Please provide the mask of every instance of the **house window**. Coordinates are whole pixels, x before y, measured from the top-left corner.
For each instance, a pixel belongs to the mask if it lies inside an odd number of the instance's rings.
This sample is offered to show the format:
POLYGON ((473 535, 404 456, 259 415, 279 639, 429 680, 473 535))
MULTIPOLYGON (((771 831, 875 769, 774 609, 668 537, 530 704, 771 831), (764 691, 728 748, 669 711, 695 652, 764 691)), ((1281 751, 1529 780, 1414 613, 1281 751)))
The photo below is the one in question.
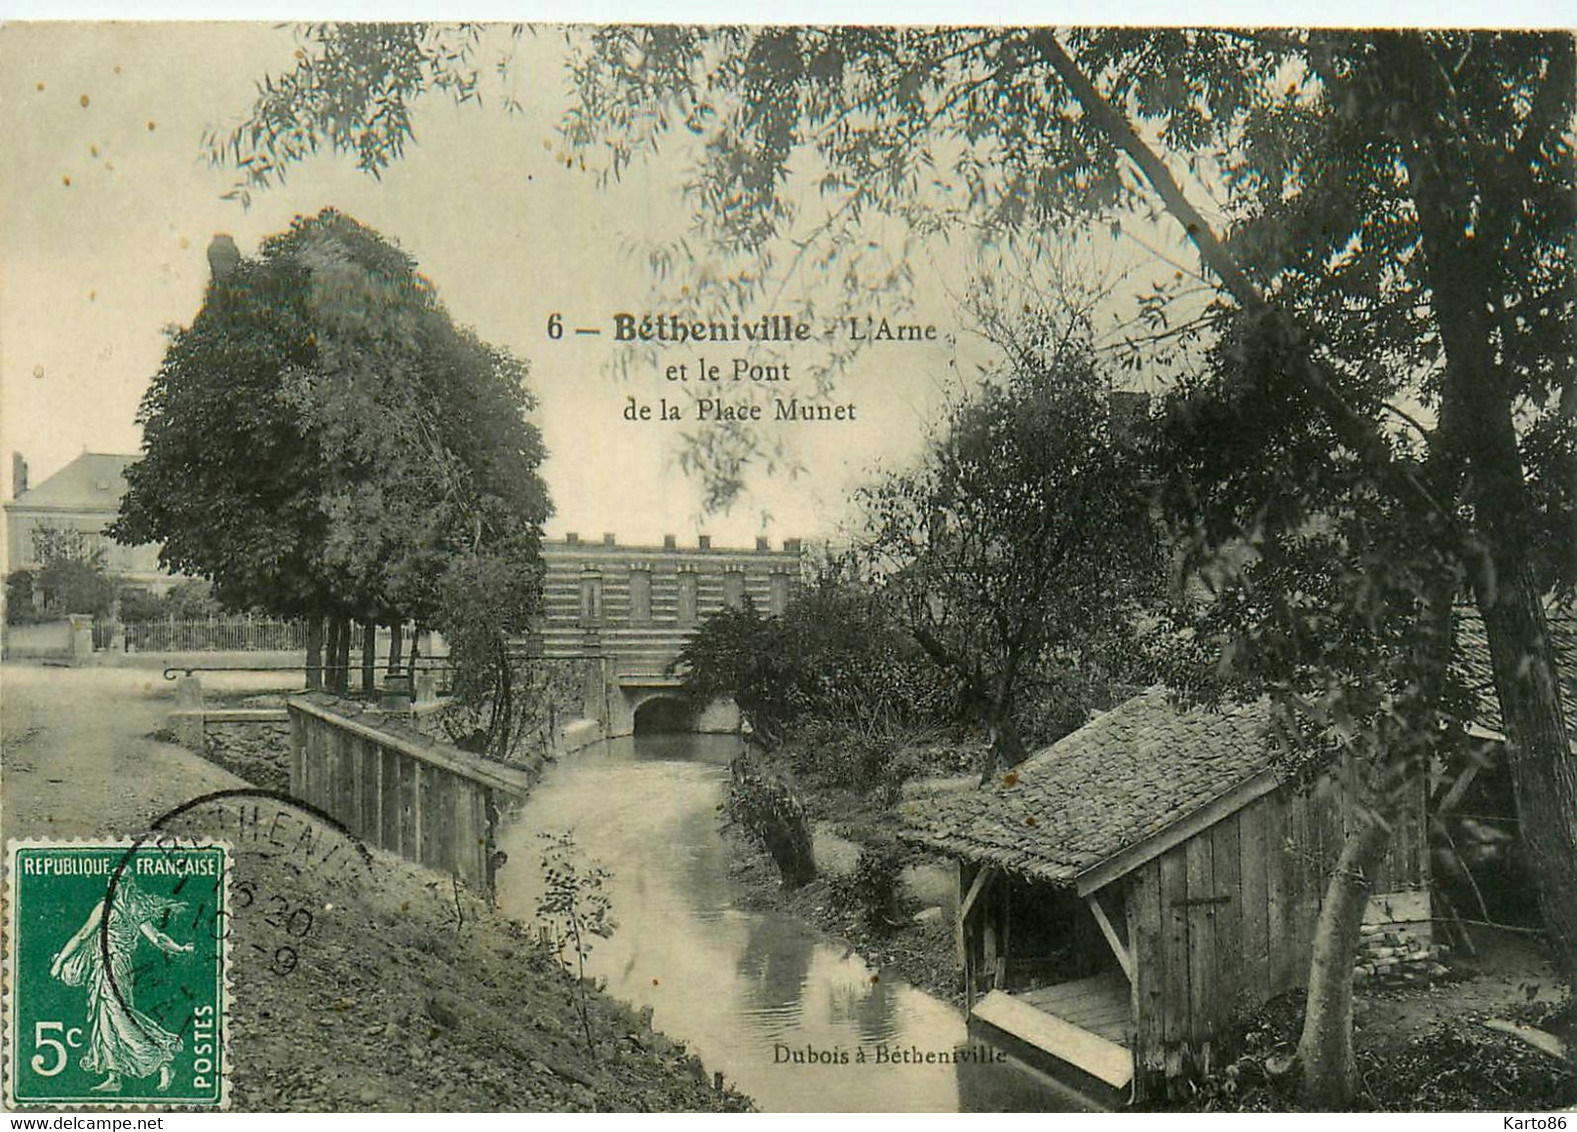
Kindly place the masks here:
POLYGON ((745 579, 743 571, 734 570, 725 573, 723 580, 723 594, 726 607, 732 609, 739 609, 743 607, 745 589, 744 585, 745 579))
POLYGON ((697 605, 698 577, 695 573, 686 571, 678 575, 678 621, 683 624, 694 624, 697 619, 697 605))
POLYGON ((632 622, 642 623, 651 621, 651 570, 646 567, 633 567, 629 574, 630 615, 632 622))
POLYGON ((599 624, 603 618, 603 603, 602 580, 600 574, 586 573, 581 576, 580 613, 582 624, 599 624))

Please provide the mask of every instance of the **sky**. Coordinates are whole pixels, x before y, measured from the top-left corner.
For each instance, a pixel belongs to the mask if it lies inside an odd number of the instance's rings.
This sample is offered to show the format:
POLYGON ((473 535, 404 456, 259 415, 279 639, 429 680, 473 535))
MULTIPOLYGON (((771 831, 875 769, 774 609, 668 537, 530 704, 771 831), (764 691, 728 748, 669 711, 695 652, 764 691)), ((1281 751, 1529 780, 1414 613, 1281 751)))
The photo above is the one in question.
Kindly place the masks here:
MULTIPOLYGON (((0 233, 0 446, 25 455, 35 484, 83 451, 135 452, 141 441, 135 411, 165 348, 164 327, 188 324, 201 302, 208 271, 205 251, 214 233, 231 233, 245 256, 297 216, 332 205, 396 241, 415 257, 456 319, 527 360, 549 457, 544 470, 557 510, 549 534, 614 532, 626 543, 708 532, 719 545, 833 533, 855 484, 912 455, 958 376, 956 295, 931 272, 908 319, 940 326, 938 341, 892 347, 851 369, 845 388, 858 409, 855 421, 799 424, 791 447, 805 474, 754 477, 749 496, 725 515, 702 515, 698 484, 678 468, 679 427, 622 420, 629 396, 658 407, 669 363, 690 361, 689 350, 672 349, 621 378, 609 368, 614 313, 649 311, 655 285, 629 249, 645 240, 682 236, 688 215, 678 194, 683 158, 678 152, 604 190, 591 172, 567 163, 555 126, 567 101, 561 37, 550 32, 523 42, 517 66, 526 113, 425 101, 416 121, 417 144, 378 181, 358 172, 347 159, 325 155, 293 169, 285 186, 254 194, 249 208, 221 198, 236 181, 235 170, 208 162, 201 139, 243 117, 259 76, 286 68, 297 43, 288 29, 266 24, 12 24, 0 29, 0 233), (548 320, 557 311, 567 327, 602 327, 603 337, 548 337, 548 320)), ((0 461, 7 498, 11 461, 0 461)), ((711 360, 730 367, 733 350, 711 360)))
MULTIPOLYGON (((943 409, 994 356, 959 310, 975 264, 954 245, 921 248, 909 322, 938 328, 934 341, 865 348, 842 378, 837 401, 856 404, 855 420, 778 425, 801 472, 751 476, 748 494, 726 514, 703 514, 699 482, 678 466, 682 426, 623 419, 631 396, 658 411, 670 365, 707 359, 727 371, 740 351, 669 347, 620 375, 608 364, 627 348, 612 341, 614 313, 650 311, 661 288, 633 248, 685 236, 690 213, 680 194, 688 156, 681 141, 607 189, 567 154, 556 128, 569 99, 563 34, 550 28, 520 41, 510 74, 524 112, 510 115, 487 85, 480 110, 433 97, 418 104, 415 144, 376 181, 345 158, 326 154, 292 168, 286 185, 254 193, 249 208, 223 197, 236 183, 235 169, 210 163, 202 139, 243 119, 261 76, 288 68, 297 44, 290 27, 266 23, 116 23, 80 21, 0 25, 0 453, 22 452, 35 485, 83 451, 137 452, 141 441, 135 412, 165 349, 165 327, 188 324, 200 305, 208 272, 205 250, 215 233, 230 233, 246 256, 293 219, 332 205, 392 239, 415 257, 456 320, 527 360, 549 457, 543 468, 556 509, 548 534, 614 532, 626 544, 709 533, 717 545, 749 545, 753 537, 835 537, 853 520, 852 493, 881 470, 912 462, 943 409), (555 339, 547 328, 557 313, 568 331, 555 339), (602 328, 598 337, 574 335, 575 327, 602 328)), ((1191 263, 1177 232, 1140 230, 1142 242, 1088 254, 1126 295, 1154 277, 1150 247, 1191 263)), ((761 313, 797 310, 819 298, 807 280, 761 313)), ((0 456, 0 493, 11 496, 11 461, 0 456)), ((797 363, 791 352, 758 360, 797 363)))

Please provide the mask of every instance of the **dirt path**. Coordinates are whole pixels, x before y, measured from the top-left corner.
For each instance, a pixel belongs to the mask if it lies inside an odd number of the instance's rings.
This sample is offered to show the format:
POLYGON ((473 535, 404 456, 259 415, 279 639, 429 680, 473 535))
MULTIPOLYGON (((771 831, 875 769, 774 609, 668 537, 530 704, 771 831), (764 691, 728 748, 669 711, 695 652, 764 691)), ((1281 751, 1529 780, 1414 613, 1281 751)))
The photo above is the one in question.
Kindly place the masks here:
POLYGON ((173 702, 173 687, 155 671, 99 668, 61 669, 7 664, 0 671, 0 764, 5 789, 0 818, 5 838, 122 835, 145 827, 152 818, 199 794, 244 785, 238 779, 177 746, 147 738, 148 733, 162 727, 173 702))
MULTIPOLYGON (((376 849, 366 863, 353 844, 305 814, 275 801, 231 799, 202 804, 176 823, 184 835, 225 838, 235 846, 231 954, 233 993, 229 1011, 233 1106, 240 1111, 478 1110, 482 1111, 742 1109, 749 1103, 737 1093, 715 1090, 700 1063, 629 1010, 592 991, 589 996, 592 1048, 586 1042, 577 1009, 578 989, 521 929, 445 879, 376 849)), ((147 737, 164 726, 174 691, 155 671, 42 669, 7 665, 0 686, 0 763, 5 788, 0 823, 4 838, 120 836, 145 830, 153 819, 201 795, 246 787, 244 781, 177 746, 147 737)))

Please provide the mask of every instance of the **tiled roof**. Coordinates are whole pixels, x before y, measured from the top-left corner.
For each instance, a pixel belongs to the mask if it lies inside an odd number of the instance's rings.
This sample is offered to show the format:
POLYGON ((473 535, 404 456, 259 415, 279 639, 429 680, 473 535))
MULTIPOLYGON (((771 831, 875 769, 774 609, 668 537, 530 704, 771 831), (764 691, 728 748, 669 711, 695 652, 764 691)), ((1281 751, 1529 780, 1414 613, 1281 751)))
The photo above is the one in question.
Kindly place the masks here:
POLYGON ((118 510, 121 498, 127 489, 124 469, 141 458, 135 455, 91 453, 85 452, 46 479, 22 492, 6 504, 7 508, 22 510, 30 508, 113 512, 118 510))
MULTIPOLYGON (((1487 637, 1482 617, 1476 609, 1466 608, 1457 611, 1457 646, 1455 660, 1458 675, 1477 697, 1477 709, 1474 721, 1481 730, 1498 735, 1505 733, 1494 683, 1487 637)), ((1577 727, 1577 612, 1548 609, 1545 614, 1558 665, 1558 675, 1565 718, 1569 729, 1577 727)))
POLYGON ((1124 849, 1176 823, 1271 765, 1273 751, 1264 738, 1267 715, 1264 703, 1182 711, 1170 703, 1165 688, 1151 688, 1034 755, 990 785, 942 800, 907 802, 899 808, 906 826, 902 838, 960 857, 986 862, 1057 884, 1072 884, 1077 876, 1124 849))

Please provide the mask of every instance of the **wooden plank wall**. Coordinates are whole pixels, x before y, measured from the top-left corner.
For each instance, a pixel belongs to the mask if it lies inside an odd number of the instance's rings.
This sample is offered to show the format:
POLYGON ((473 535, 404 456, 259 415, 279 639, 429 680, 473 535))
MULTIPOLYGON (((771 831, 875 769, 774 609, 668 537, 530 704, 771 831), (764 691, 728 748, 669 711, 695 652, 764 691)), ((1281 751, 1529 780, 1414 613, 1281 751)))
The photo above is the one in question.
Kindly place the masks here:
MULTIPOLYGON (((1344 812, 1336 792, 1327 788, 1295 793, 1285 787, 1263 797, 1130 873, 1123 881, 1134 978, 1136 1065, 1141 1075, 1172 1075, 1209 1064, 1212 1036, 1217 1027, 1272 996, 1305 984, 1320 899, 1346 829, 1357 815, 1344 812)), ((1418 809, 1397 825, 1383 875, 1376 882, 1376 892, 1427 886, 1427 851, 1420 793, 1418 809)))
POLYGON ((465 761, 474 757, 452 749, 425 751, 405 736, 377 736, 363 722, 351 727, 320 708, 310 711, 291 703, 291 793, 340 820, 354 836, 436 870, 451 873, 480 892, 491 893, 496 828, 503 794, 509 794, 506 768, 490 766, 468 771, 465 761))

